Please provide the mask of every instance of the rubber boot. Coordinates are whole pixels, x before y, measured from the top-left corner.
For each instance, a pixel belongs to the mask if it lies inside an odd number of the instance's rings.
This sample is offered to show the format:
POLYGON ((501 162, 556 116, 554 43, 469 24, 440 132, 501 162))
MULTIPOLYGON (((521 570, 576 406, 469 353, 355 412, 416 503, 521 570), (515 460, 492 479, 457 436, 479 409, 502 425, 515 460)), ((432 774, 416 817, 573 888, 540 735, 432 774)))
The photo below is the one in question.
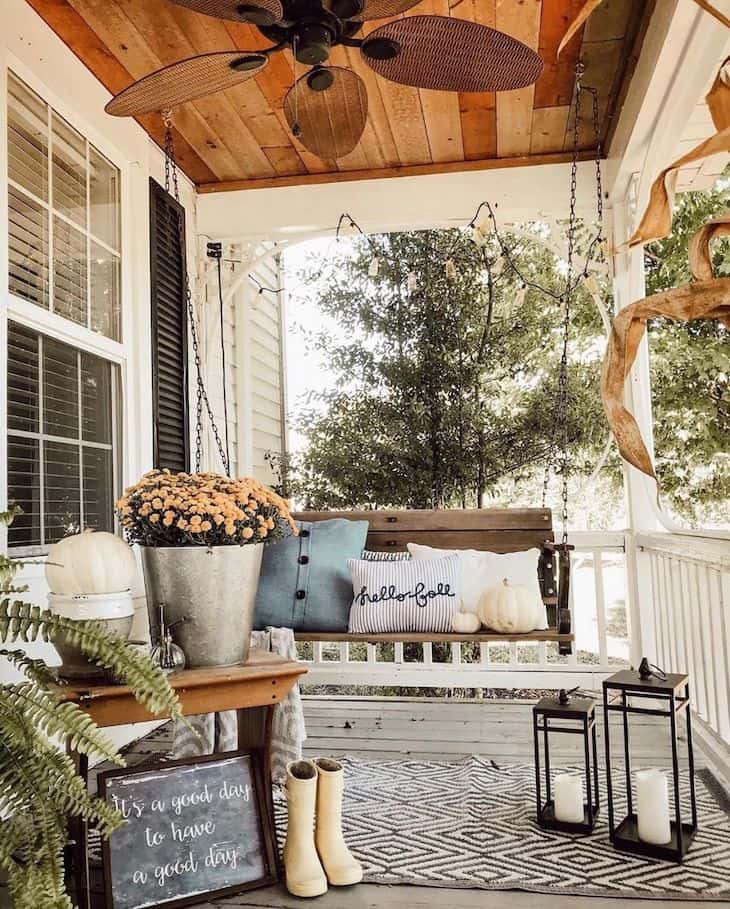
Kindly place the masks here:
POLYGON ((315 897, 327 892, 327 880, 315 847, 314 820, 318 783, 318 770, 312 761, 300 760, 287 764, 286 792, 288 805, 288 825, 283 857, 287 890, 296 897, 315 897))
POLYGON ((352 855, 344 840, 342 829, 342 807, 344 787, 344 773, 342 765, 338 761, 328 758, 318 758, 314 760, 319 776, 317 800, 316 846, 330 884, 337 886, 346 886, 356 884, 362 880, 362 866, 352 855))

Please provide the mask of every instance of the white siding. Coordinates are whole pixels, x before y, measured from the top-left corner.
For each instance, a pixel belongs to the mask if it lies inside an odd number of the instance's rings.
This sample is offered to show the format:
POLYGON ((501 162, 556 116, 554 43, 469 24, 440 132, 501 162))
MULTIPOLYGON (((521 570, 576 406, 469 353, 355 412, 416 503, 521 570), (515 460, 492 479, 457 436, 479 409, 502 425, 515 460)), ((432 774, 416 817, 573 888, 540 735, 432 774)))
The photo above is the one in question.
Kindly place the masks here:
MULTIPOLYGON (((150 289, 148 211, 148 182, 150 175, 164 185, 164 161, 160 150, 134 121, 112 118, 102 112, 109 94, 24 0, 4 0, 0 6, 0 202, 0 426, 6 426, 5 349, 7 312, 42 331, 50 326, 47 312, 9 297, 7 285, 7 247, 5 117, 5 73, 8 67, 14 71, 120 168, 122 183, 122 303, 124 334, 122 345, 107 341, 71 324, 64 327, 69 343, 79 342, 120 364, 123 389, 123 457, 119 487, 130 484, 152 465, 152 419, 150 325, 150 289)), ((29 585, 28 599, 44 607, 48 589, 42 565, 26 567, 21 580, 29 585)), ((195 192, 190 183, 180 175, 180 190, 188 215, 189 263, 195 263, 195 192)), ((134 586, 136 613, 134 637, 147 636, 146 604, 141 572, 134 586)), ((6 505, 6 448, 4 436, 0 449, 0 509, 6 505)), ((121 744, 147 729, 147 723, 137 727, 121 726, 114 729, 114 739, 121 744)), ((34 655, 58 662, 51 645, 29 645, 34 655)), ((0 681, 10 678, 11 668, 0 662, 0 681)), ((0 535, 0 547, 5 545, 4 535, 0 535)))
POLYGON ((286 438, 284 422, 285 404, 283 388, 284 339, 283 334, 283 294, 278 292, 280 278, 278 261, 274 247, 261 245, 240 254, 243 261, 240 285, 235 295, 235 331, 229 347, 232 353, 230 360, 235 359, 236 418, 238 472, 249 474, 268 484, 273 484, 277 480, 265 458, 268 452, 280 454, 286 450, 286 438))

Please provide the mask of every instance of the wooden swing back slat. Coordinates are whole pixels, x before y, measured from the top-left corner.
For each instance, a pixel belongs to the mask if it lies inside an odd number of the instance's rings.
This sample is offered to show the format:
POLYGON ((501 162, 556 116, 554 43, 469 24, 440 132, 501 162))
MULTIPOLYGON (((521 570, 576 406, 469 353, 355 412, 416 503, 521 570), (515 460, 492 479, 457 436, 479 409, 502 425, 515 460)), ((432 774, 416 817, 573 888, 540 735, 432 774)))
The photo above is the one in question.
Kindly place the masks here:
POLYGON ((442 642, 539 641, 558 642, 562 653, 567 651, 574 638, 565 610, 558 621, 557 556, 550 545, 554 542, 551 510, 538 508, 502 509, 313 511, 294 514, 296 521, 314 522, 336 518, 369 521, 369 529, 366 545, 369 550, 384 552, 404 552, 409 542, 445 549, 472 549, 505 553, 537 548, 541 550, 538 573, 543 600, 547 606, 549 629, 519 635, 503 635, 487 632, 472 635, 417 633, 366 635, 340 633, 296 632, 298 641, 320 641, 381 643, 442 642))

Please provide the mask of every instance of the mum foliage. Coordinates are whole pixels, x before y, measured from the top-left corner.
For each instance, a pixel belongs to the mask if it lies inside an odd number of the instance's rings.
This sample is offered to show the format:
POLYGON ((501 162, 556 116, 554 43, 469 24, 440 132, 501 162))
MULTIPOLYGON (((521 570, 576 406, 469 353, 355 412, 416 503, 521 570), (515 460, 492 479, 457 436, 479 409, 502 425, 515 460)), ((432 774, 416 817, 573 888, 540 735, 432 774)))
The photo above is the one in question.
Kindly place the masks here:
MULTIPOLYGON (((73 904, 65 888, 63 853, 68 841, 68 820, 78 818, 96 826, 105 838, 124 822, 121 815, 100 799, 90 795, 66 749, 121 765, 125 762, 112 743, 83 710, 59 697, 61 684, 53 670, 43 660, 31 658, 20 648, 0 649, 0 655, 20 673, 19 681, 0 685, 0 822, 0 867, 7 877, 10 894, 17 909, 71 909, 73 904)), ((72 622, 22 600, 25 587, 14 584, 15 574, 25 564, 0 554, 0 643, 50 642, 63 637, 82 649, 85 655, 126 683, 150 713, 181 717, 177 697, 159 668, 120 638, 110 635, 99 622, 72 622)), ((10 525, 17 510, 0 513, 0 524, 10 525)))
POLYGON ((297 532, 286 502, 273 491, 252 478, 235 479, 212 473, 191 474, 154 470, 145 474, 138 483, 128 488, 117 504, 118 515, 129 542, 153 547, 242 545, 262 542, 297 532))

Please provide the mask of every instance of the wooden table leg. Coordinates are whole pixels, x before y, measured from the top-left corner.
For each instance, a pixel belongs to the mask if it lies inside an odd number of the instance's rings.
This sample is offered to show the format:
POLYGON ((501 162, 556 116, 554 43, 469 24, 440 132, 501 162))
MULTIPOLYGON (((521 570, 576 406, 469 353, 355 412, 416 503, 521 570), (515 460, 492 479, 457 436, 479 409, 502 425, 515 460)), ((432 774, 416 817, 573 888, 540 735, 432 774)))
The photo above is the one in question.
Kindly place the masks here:
MULTIPOLYGON (((272 785, 272 767, 271 763, 273 718, 275 705, 243 709, 238 711, 238 743, 239 749, 254 747, 261 748, 263 752, 263 763, 265 778, 265 788, 267 808, 270 817, 276 843, 276 822, 274 808, 272 785)), ((277 844, 276 852, 277 872, 281 877, 282 867, 277 844)))

